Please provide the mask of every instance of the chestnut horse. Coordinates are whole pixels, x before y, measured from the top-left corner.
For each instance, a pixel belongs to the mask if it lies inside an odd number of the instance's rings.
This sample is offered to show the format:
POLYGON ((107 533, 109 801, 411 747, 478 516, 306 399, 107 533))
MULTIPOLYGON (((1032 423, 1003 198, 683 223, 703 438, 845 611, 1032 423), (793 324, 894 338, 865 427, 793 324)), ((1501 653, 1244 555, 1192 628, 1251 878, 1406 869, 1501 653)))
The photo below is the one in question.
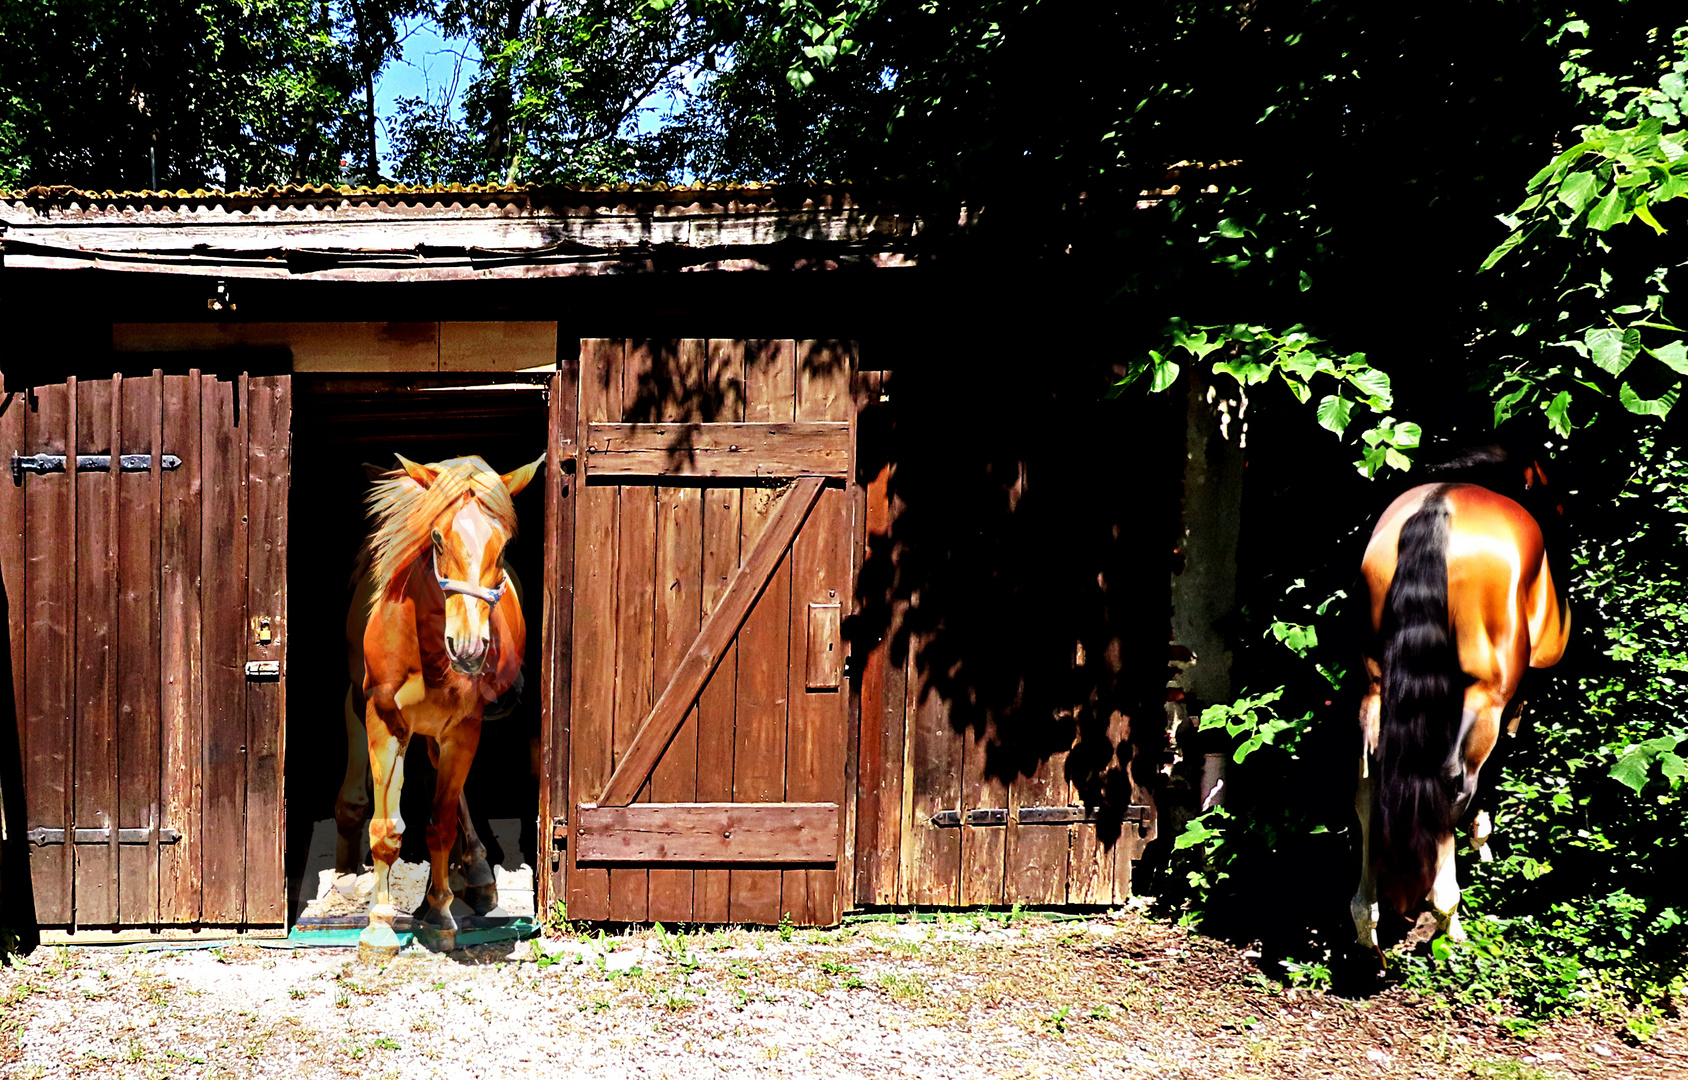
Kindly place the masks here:
MULTIPOLYGON (((369 813, 371 784, 367 733, 364 721, 367 704, 363 691, 365 673, 363 645, 376 584, 365 547, 353 580, 353 595, 346 615, 345 636, 349 684, 342 709, 347 742, 347 765, 333 811, 337 832, 335 873, 357 875, 362 869, 369 813)), ((477 915, 484 915, 499 903, 495 880, 485 847, 475 830, 465 795, 459 798, 459 845, 454 844, 451 859, 453 888, 477 915)), ((495 721, 509 715, 519 703, 524 685, 520 673, 513 688, 484 710, 483 722, 495 721)), ((523 598, 522 582, 507 563, 502 566, 519 603, 523 598)), ((372 482, 384 479, 387 471, 368 465, 372 482)))
MULTIPOLYGON (((1402 916, 1427 898, 1441 930, 1457 941, 1465 936, 1459 924, 1454 829, 1473 807, 1480 768, 1493 750, 1526 667, 1546 668, 1561 659, 1570 631, 1570 613, 1553 582, 1539 524, 1518 502, 1472 483, 1418 485, 1395 500, 1378 520, 1361 565, 1369 593, 1372 642, 1363 656, 1369 683, 1360 711, 1362 746, 1356 804, 1362 829, 1362 875, 1350 908, 1360 943, 1376 948, 1380 898, 1402 916)), ((1486 812, 1472 820, 1472 846, 1481 850, 1490 828, 1486 812)), ((1540 469, 1526 470, 1526 487, 1540 482, 1540 469)))
POLYGON ((530 482, 543 458, 500 477, 479 456, 423 465, 398 457, 402 470, 375 484, 367 498, 374 527, 369 546, 373 590, 363 642, 365 717, 374 802, 369 838, 377 875, 372 905, 391 915, 390 870, 398 855, 404 824, 398 812, 404 757, 411 735, 424 736, 437 775, 427 836, 431 870, 428 894, 414 916, 448 940, 455 931, 447 858, 458 831, 462 787, 477 748, 484 709, 513 686, 521 670, 526 634, 520 604, 502 568, 502 550, 517 529, 512 498, 530 482))

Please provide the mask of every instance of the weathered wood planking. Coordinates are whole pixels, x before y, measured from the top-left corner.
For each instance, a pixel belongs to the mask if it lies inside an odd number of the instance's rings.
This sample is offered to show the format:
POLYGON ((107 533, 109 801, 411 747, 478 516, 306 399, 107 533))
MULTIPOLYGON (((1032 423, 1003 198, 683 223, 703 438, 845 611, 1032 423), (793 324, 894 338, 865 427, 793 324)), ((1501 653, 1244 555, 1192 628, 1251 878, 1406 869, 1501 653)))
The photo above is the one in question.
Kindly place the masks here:
POLYGON ((620 807, 580 806, 576 835, 584 862, 764 863, 775 864, 834 863, 839 839, 839 808, 837 803, 651 803, 620 807))
POLYGON ((247 779, 245 831, 245 923, 255 925, 285 924, 287 892, 283 855, 285 831, 284 798, 287 626, 287 533, 290 472, 291 379, 288 375, 249 379, 246 419, 249 423, 247 463, 248 534, 245 660, 282 662, 283 678, 248 681, 246 685, 247 779), (264 645, 261 634, 267 619, 270 641, 264 645))
MULTIPOLYGON (((963 810, 961 777, 964 761, 961 737, 951 727, 948 704, 922 680, 911 678, 908 693, 910 703, 912 790, 912 818, 907 827, 913 838, 913 854, 906 903, 954 906, 960 902, 961 835, 959 829, 934 827, 930 819, 939 810, 963 810)), ((917 636, 911 643, 914 675, 921 673, 918 650, 925 640, 917 636)))
POLYGON ((569 820, 569 754, 572 705, 574 539, 574 510, 579 500, 575 489, 578 474, 565 474, 563 462, 573 462, 577 434, 579 393, 579 359, 572 349, 569 356, 559 356, 558 370, 549 383, 549 424, 545 478, 546 497, 544 587, 542 634, 546 683, 541 698, 541 819, 538 887, 540 910, 548 911, 552 902, 567 899, 567 854, 556 849, 562 838, 553 839, 554 822, 569 820))
POLYGON ((1021 825, 1017 816, 1022 807, 1065 806, 1070 796, 1063 772, 1066 754, 1062 753, 1041 760, 1033 775, 1016 777, 1009 789, 1010 822, 1006 827, 1006 903, 1057 904, 1065 903, 1068 865, 1069 828, 1058 825, 1021 825))
MULTIPOLYGON (((698 767, 695 798, 705 802, 729 802, 733 796, 738 648, 736 638, 727 647, 698 699, 698 767)), ((719 605, 740 562, 741 488, 736 486, 703 488, 702 616, 707 618, 719 605)), ((743 417, 744 342, 718 339, 708 342, 707 394, 704 399, 705 416, 733 422, 743 417)), ((729 920, 730 871, 723 869, 697 870, 694 875, 693 917, 699 921, 724 923, 729 920)))
MULTIPOLYGON (((965 823, 961 828, 961 861, 959 873, 959 903, 964 906, 986 905, 1001 906, 1004 895, 1005 828, 997 825, 976 826, 965 823)), ((956 735, 961 742, 962 774, 962 808, 964 812, 975 808, 1004 809, 1007 805, 1007 789, 1002 780, 991 773, 988 760, 989 742, 993 729, 988 727, 983 733, 970 728, 956 735)))
MULTIPOLYGON (((27 487, 25 610, 30 640, 24 714, 23 765, 27 811, 26 828, 72 829, 73 709, 76 636, 75 625, 77 543, 74 475, 52 473, 31 477, 27 487)), ((59 844, 33 848, 30 861, 37 920, 43 925, 64 926, 74 921, 73 845, 59 844)), ((75 454, 75 380, 68 384, 36 388, 27 421, 27 445, 40 453, 75 454)))
MULTIPOLYGON (((78 472, 75 478, 77 506, 76 643, 74 749, 76 779, 72 814, 76 828, 111 828, 118 814, 117 755, 115 716, 116 657, 114 653, 117 537, 116 476, 111 472, 78 472)), ((76 868, 75 918, 77 925, 116 925, 119 916, 116 832, 106 843, 73 843, 76 868)), ((114 445, 113 380, 81 380, 76 387, 78 452, 104 452, 114 445)))
MULTIPOLYGON (((906 665, 891 662, 891 644, 900 620, 900 608, 894 607, 883 640, 851 642, 852 654, 862 657, 859 714, 861 748, 858 775, 856 898, 859 904, 894 904, 897 900, 902 828, 902 786, 906 665)), ((885 464, 863 488, 863 559, 889 545, 890 514, 888 487, 891 465, 885 464)), ((869 394, 876 397, 881 385, 880 373, 863 373, 871 378, 869 394)))
MULTIPOLYGON (((570 793, 600 793, 613 771, 613 728, 616 693, 618 511, 620 488, 610 485, 589 485, 576 482, 577 567, 573 624, 576 662, 572 687, 569 745, 570 793)), ((590 339, 581 341, 577 443, 583 442, 589 422, 621 418, 623 342, 612 339, 590 339)), ((609 876, 603 868, 581 868, 578 864, 578 844, 569 844, 568 907, 572 918, 601 920, 609 918, 609 876)))
POLYGON ((589 475, 638 477, 683 476, 750 479, 816 475, 843 480, 847 476, 850 456, 850 426, 847 419, 841 422, 753 423, 698 423, 590 424, 584 464, 589 475))
POLYGON ((156 829, 159 823, 160 673, 157 646, 157 486, 163 471, 158 467, 157 428, 162 395, 162 373, 149 378, 128 378, 117 384, 122 440, 113 452, 153 454, 154 471, 116 474, 113 478, 118 490, 117 663, 117 748, 119 804, 116 827, 154 830, 149 842, 118 847, 119 922, 128 925, 155 925, 158 893, 156 829))
MULTIPOLYGON (((701 627, 702 562, 702 489, 693 487, 658 487, 655 610, 655 687, 667 687, 701 627)), ((677 730, 654 764, 649 778, 652 803, 691 803, 695 800, 698 759, 696 692, 692 693, 677 730)), ((674 361, 661 371, 658 418, 665 421, 684 421, 699 413, 707 366, 707 342, 687 338, 662 355, 674 361)), ((649 918, 670 923, 693 920, 694 873, 689 869, 651 868, 649 918)))
POLYGON ((201 917, 203 655, 201 650, 200 575, 202 527, 201 501, 202 377, 196 369, 186 376, 165 376, 163 390, 162 435, 167 451, 181 457, 182 465, 162 477, 159 650, 161 671, 162 779, 162 825, 177 829, 181 839, 160 850, 160 922, 177 924, 198 922, 201 917))
MULTIPOLYGON (((629 485, 620 489, 618 575, 616 590, 618 639, 615 657, 615 693, 614 746, 617 765, 625 758, 654 701, 654 631, 656 508, 655 488, 645 485, 629 485)), ((610 918, 617 921, 645 921, 648 913, 648 871, 643 868, 612 868, 610 872, 610 918)), ((630 340, 626 346, 623 365, 622 416, 635 412, 641 405, 641 393, 653 377, 661 344, 648 340, 630 340)), ((642 801, 649 801, 648 785, 637 794, 642 801)))
MULTIPOLYGON (((816 628, 809 614, 815 605, 829 606, 835 614, 849 592, 849 554, 850 499, 843 487, 828 486, 821 491, 819 501, 791 547, 790 662, 787 673, 788 717, 786 798, 795 802, 843 803, 848 711, 848 698, 837 685, 811 688, 812 655, 822 644, 810 640, 816 628)), ((845 464, 848 458, 848 419, 854 403, 850 391, 851 359, 848 349, 838 342, 799 341, 795 349, 795 415, 800 422, 839 421, 846 429, 845 464)), ((785 870, 782 883, 782 907, 795 921, 807 925, 834 925, 841 915, 837 868, 785 870)))
MULTIPOLYGON (((787 714, 790 637, 791 568, 789 558, 782 558, 758 601, 744 623, 739 635, 733 802, 785 802, 787 714)), ((795 343, 791 341, 748 341, 745 346, 745 420, 753 422, 789 422, 795 419, 795 343)), ((771 925, 781 917, 781 871, 737 868, 731 873, 730 920, 771 925)), ((774 514, 781 495, 772 488, 752 487, 743 491, 740 551, 751 553, 774 514)))
POLYGON ((247 435, 250 425, 247 375, 236 380, 202 379, 201 631, 203 699, 202 816, 203 919, 207 924, 241 924, 245 915, 247 747, 245 659, 247 655, 247 435))
POLYGON ((662 685, 662 692, 620 758, 599 802, 603 805, 626 805, 644 786, 652 768, 686 718, 716 662, 736 635, 779 566, 785 561, 789 548, 824 493, 822 479, 807 476, 796 481, 772 513, 769 523, 745 556, 743 565, 736 571, 724 597, 673 667, 672 677, 662 685))

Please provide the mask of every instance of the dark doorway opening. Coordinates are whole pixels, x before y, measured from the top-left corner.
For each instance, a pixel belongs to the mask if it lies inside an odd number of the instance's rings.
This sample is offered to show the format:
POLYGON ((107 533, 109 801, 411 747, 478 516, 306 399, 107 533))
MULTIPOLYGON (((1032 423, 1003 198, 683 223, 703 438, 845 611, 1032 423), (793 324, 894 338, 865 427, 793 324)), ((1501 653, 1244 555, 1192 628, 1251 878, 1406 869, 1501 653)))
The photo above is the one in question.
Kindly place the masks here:
MULTIPOLYGON (((452 379, 400 376, 385 378, 295 376, 289 543, 289 636, 286 783, 289 922, 299 914, 302 890, 313 897, 318 883, 310 867, 313 833, 323 820, 332 820, 347 761, 345 702, 349 684, 346 624, 357 552, 367 533, 364 500, 370 484, 367 467, 394 468, 396 453, 423 463, 476 454, 503 473, 544 455, 547 424, 545 383, 532 380, 493 382, 483 375, 452 379)), ((536 868, 541 684, 544 491, 543 473, 514 499, 520 530, 505 552, 521 593, 528 635, 521 700, 508 716, 487 722, 464 792, 492 863, 519 861, 536 868), (519 820, 519 854, 513 860, 508 832, 501 840, 491 821, 519 820)), ((425 835, 434 780, 423 739, 414 739, 406 758, 401 813, 406 822, 403 861, 427 862, 425 835)))

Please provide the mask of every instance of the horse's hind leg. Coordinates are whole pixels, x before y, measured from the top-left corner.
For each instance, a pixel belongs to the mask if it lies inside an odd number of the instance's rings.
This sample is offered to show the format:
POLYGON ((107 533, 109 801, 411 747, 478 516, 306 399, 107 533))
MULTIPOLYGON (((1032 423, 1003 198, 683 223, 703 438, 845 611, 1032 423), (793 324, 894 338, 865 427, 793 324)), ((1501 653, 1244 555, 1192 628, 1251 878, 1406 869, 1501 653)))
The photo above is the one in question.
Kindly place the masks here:
POLYGON ((368 816, 370 799, 368 742, 364 724, 357 707, 360 703, 356 688, 348 688, 344 706, 344 720, 347 738, 347 763, 345 775, 337 797, 334 812, 337 834, 335 869, 338 874, 356 874, 362 870, 365 837, 364 826, 368 816))
POLYGON ((1359 943, 1375 950, 1379 947, 1377 932, 1379 913, 1376 892, 1376 869, 1372 853, 1371 828, 1376 799, 1373 763, 1378 736, 1381 702, 1381 669, 1368 658, 1365 662, 1370 678, 1368 690, 1362 702, 1359 720, 1361 733, 1356 805, 1360 826, 1362 851, 1360 882, 1349 907, 1359 943))
POLYGON ((487 857, 487 850, 475 831, 465 794, 459 791, 458 808, 462 842, 461 865, 466 878, 463 899, 477 915, 483 915, 498 905, 496 880, 487 857))
MULTIPOLYGON (((1502 688, 1486 682, 1477 682, 1468 687, 1465 693, 1461 732, 1452 759, 1447 763, 1448 778, 1455 785, 1454 820, 1458 820, 1469 808, 1478 791, 1481 768, 1492 752, 1498 739, 1508 695, 1502 688)), ((1457 880, 1455 852, 1458 846, 1450 823, 1450 830, 1439 845, 1437 872, 1428 898, 1442 930, 1451 939, 1462 942, 1466 937, 1457 915, 1461 892, 1457 880)), ((1483 826, 1486 840, 1487 815, 1480 815, 1484 820, 1472 824, 1483 826)))

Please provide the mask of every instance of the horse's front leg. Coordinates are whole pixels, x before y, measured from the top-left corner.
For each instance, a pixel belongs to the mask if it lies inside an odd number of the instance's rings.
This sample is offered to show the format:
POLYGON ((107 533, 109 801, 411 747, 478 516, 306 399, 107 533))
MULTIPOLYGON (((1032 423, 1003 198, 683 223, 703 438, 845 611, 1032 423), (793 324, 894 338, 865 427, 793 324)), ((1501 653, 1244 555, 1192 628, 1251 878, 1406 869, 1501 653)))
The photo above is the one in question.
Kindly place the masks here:
POLYGON ((398 813, 404 757, 408 734, 396 707, 388 714, 382 712, 372 699, 368 702, 365 718, 370 766, 373 778, 374 813, 370 825, 370 846, 376 872, 376 880, 368 921, 359 938, 359 956, 368 962, 389 959, 397 954, 399 945, 393 925, 396 913, 392 905, 390 881, 391 866, 398 856, 404 825, 398 813))
POLYGON ((1379 914, 1376 892, 1376 870, 1370 835, 1376 800, 1374 766, 1380 719, 1381 699, 1381 668, 1367 657, 1365 663, 1369 677, 1368 690, 1362 701, 1359 719, 1360 737, 1358 774, 1355 805, 1361 833, 1361 873, 1356 892, 1351 901, 1350 910, 1359 944, 1378 950, 1377 929, 1379 914))
POLYGON ((415 915, 440 933, 437 945, 444 948, 453 948, 456 923, 449 909, 455 897, 449 881, 449 858, 459 827, 459 803, 463 785, 477 748, 480 731, 480 712, 478 706, 473 714, 447 727, 437 739, 437 768, 436 785, 427 835, 431 868, 429 893, 415 915))

